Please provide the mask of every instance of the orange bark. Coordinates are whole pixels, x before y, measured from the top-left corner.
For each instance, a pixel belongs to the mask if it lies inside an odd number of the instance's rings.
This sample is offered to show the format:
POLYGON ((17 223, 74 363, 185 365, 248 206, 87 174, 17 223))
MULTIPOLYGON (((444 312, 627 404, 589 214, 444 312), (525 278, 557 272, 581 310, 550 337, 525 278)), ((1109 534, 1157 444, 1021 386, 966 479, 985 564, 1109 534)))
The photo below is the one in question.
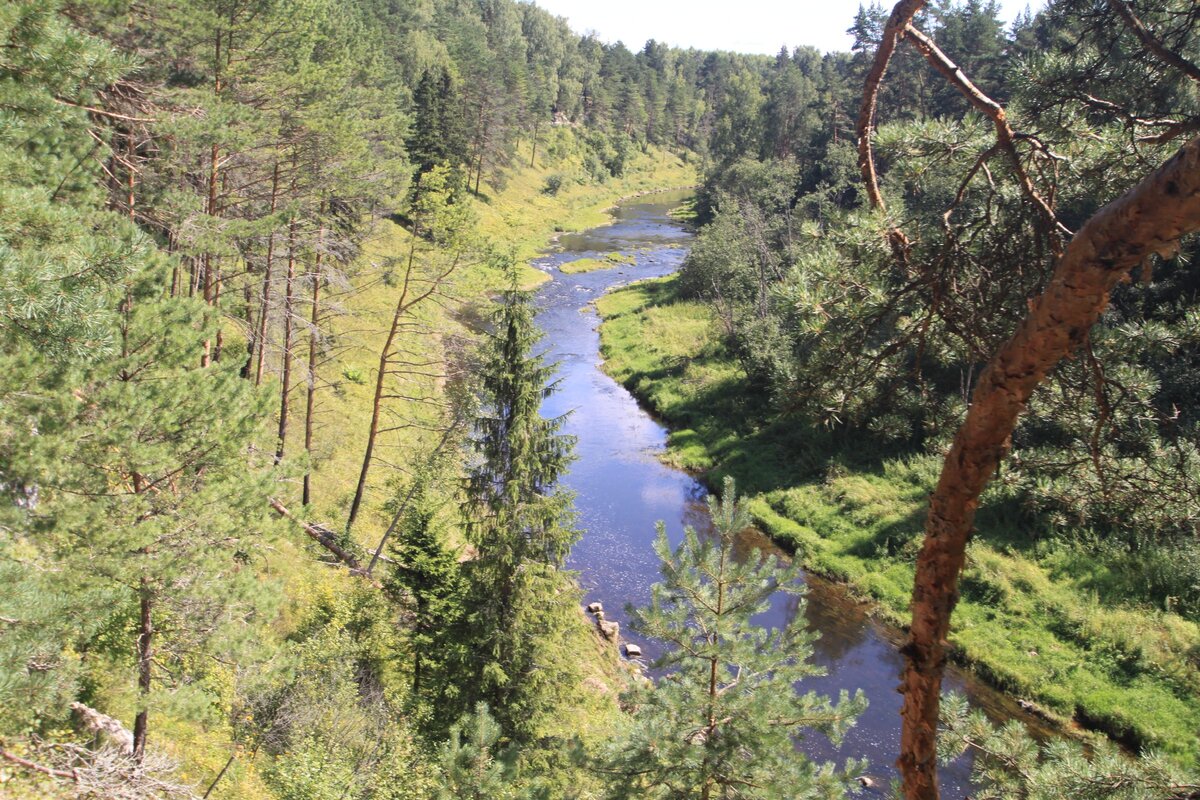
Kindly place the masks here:
POLYGON ((936 740, 941 682, 946 660, 950 618, 958 598, 958 581, 980 496, 1006 454, 1011 433, 1032 392, 1061 359, 1079 346, 1107 305, 1110 291, 1153 254, 1172 252, 1179 237, 1200 230, 1200 140, 1190 141, 1170 160, 1120 198, 1099 210, 1069 242, 1045 291, 1031 303, 1029 314, 984 370, 974 392, 967 415, 954 440, 931 500, 924 545, 917 561, 910 634, 903 651, 907 661, 900 690, 905 694, 900 760, 904 792, 907 800, 934 800, 939 797, 936 767, 936 740))
POLYGON ((874 128, 878 95, 890 60, 908 25, 926 4, 926 0, 900 0, 894 8, 885 27, 883 37, 865 81, 863 99, 856 127, 858 139, 859 166, 872 208, 883 210, 885 206, 879 189, 871 139, 874 128))

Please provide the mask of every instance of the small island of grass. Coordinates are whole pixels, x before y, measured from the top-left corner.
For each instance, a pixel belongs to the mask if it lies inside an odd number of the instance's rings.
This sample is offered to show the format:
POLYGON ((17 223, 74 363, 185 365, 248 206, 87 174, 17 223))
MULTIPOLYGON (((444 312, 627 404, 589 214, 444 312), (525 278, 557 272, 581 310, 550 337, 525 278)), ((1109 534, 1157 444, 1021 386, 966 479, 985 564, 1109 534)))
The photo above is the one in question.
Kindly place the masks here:
POLYGON ((636 263, 636 257, 631 254, 625 254, 617 252, 611 252, 599 258, 588 257, 567 262, 560 265, 560 271, 565 274, 575 274, 613 268, 619 265, 630 265, 636 263))

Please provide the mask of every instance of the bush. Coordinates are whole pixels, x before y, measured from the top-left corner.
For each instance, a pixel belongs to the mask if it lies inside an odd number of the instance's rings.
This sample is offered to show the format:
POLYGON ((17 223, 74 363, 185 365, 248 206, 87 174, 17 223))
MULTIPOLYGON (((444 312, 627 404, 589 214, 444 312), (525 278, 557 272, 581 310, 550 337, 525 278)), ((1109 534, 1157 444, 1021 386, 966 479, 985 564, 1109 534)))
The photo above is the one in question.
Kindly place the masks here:
POLYGON ((559 173, 555 173, 548 176, 545 181, 542 189, 542 193, 551 196, 556 196, 560 190, 565 180, 564 174, 559 173))

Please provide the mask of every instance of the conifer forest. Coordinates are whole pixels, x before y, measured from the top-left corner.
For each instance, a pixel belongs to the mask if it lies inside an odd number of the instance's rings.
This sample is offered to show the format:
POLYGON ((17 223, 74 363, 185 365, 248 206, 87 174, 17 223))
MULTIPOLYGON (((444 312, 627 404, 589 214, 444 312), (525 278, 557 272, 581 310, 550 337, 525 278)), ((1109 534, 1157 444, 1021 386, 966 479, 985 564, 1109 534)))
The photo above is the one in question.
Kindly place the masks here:
POLYGON ((1004 19, 999 0, 877 0, 846 8, 847 50, 784 47, 775 55, 606 40, 527 0, 0 0, 0 798, 16 800, 830 800, 847 797, 911 800, 1200 800, 1200 5, 1192 0, 1049 0, 1004 19))

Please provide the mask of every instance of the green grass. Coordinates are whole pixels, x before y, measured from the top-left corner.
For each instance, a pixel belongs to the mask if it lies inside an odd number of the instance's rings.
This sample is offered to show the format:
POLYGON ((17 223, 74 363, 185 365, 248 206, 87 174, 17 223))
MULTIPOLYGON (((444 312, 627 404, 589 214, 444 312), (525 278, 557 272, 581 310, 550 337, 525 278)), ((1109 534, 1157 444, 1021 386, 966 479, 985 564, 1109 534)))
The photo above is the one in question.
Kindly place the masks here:
POLYGON ((601 258, 582 258, 563 263, 560 267, 561 272, 568 274, 574 274, 614 268, 625 265, 636 263, 636 256, 616 252, 607 254, 601 258))
POLYGON ((687 200, 669 212, 669 216, 681 222, 690 224, 698 222, 699 216, 697 206, 697 201, 694 197, 687 200))
MULTIPOLYGON (((756 407, 737 363, 721 345, 719 324, 707 306, 677 298, 673 277, 633 284, 598 300, 605 368, 671 426, 667 459, 680 466, 705 472, 710 484, 731 473, 748 496, 749 508, 762 529, 794 552, 813 571, 846 583, 856 594, 875 601, 877 616, 900 627, 907 623, 916 554, 921 542, 927 499, 941 464, 930 456, 889 457, 870 450, 860 439, 812 429, 768 416, 756 407)), ((1075 545, 1032 541, 1002 497, 988 494, 977 518, 977 535, 970 546, 951 638, 954 658, 996 686, 1038 704, 1049 717, 1100 731, 1140 749, 1162 751, 1183 765, 1200 764, 1200 625, 1179 615, 1096 593, 1097 574, 1113 568, 1075 545)))
MULTIPOLYGON (((407 252, 410 234, 391 220, 381 220, 372 228, 359 259, 350 270, 350 286, 336 280, 326 299, 325 323, 330 334, 326 359, 320 366, 313 457, 313 505, 300 510, 298 479, 282 497, 295 513, 341 531, 361 465, 379 355, 399 289, 387 275, 396 259, 407 252)), ((478 216, 477 231, 494 245, 528 259, 546 248, 557 231, 586 229, 612 221, 605 212, 624 197, 696 183, 695 169, 669 153, 655 150, 632 159, 626 176, 600 184, 582 180, 582 167, 573 132, 562 129, 556 157, 540 156, 537 166, 513 169, 502 192, 484 184, 483 196, 472 201, 478 216), (555 197, 542 193, 546 175, 559 171, 571 177, 555 197)), ((264 583, 277 583, 281 607, 273 619, 260 621, 253 633, 263 650, 281 650, 311 606, 327 595, 344 596, 363 587, 361 579, 327 563, 291 524, 271 518, 259 565, 264 583)), ((175 703, 155 705, 150 736, 155 746, 181 762, 182 779, 204 789, 234 751, 231 726, 223 709, 231 702, 235 668, 211 668, 209 677, 175 703)), ((614 647, 601 641, 581 611, 578 626, 570 630, 562 650, 578 654, 582 679, 562 716, 563 727, 597 741, 606 737, 618 712, 617 693, 628 676, 614 647)), ((415 428, 394 429, 381 435, 365 504, 353 536, 360 547, 373 548, 388 525, 384 505, 394 492, 391 484, 404 476, 394 465, 411 468, 416 456, 433 445, 437 434, 415 428)), ((448 336, 466 333, 451 311, 454 307, 481 305, 504 286, 504 276, 479 265, 461 270, 448 293, 454 299, 444 306, 427 305, 421 317, 427 331, 400 344, 434 355, 448 336)), ((92 702, 131 723, 137 706, 137 691, 127 670, 117 670, 95 658, 92 702)), ((244 753, 230 768, 213 797, 257 798, 270 796, 260 773, 268 758, 261 752, 253 761, 244 753)), ((304 384, 307 333, 302 336, 292 367, 300 373, 291 395, 292 424, 287 444, 288 468, 296 476, 302 475, 304 384)), ((386 427, 402 416, 432 417, 410 403, 395 400, 388 405, 386 427)), ((525 287, 532 287, 548 276, 526 265, 522 276, 525 287)), ((272 351, 266 375, 278 375, 280 364, 272 351)), ((242 343, 234 332, 225 345, 233 353, 242 343)), ((269 376, 262 390, 277 393, 279 387, 269 376)), ((452 500, 445 511, 449 519, 456 508, 452 500)), ((425 388, 437 387, 437 380, 430 378, 425 388)))
POLYGON ((527 162, 507 175, 503 190, 497 191, 485 184, 476 206, 480 217, 479 231, 500 246, 512 249, 520 260, 529 260, 540 254, 556 233, 580 231, 608 224, 612 221, 607 212, 621 199, 669 189, 693 186, 698 182, 698 174, 694 165, 667 151, 651 148, 646 153, 634 152, 622 176, 598 184, 591 180, 583 166, 583 152, 573 130, 556 127, 540 145, 538 163, 531 168, 527 162), (544 193, 546 179, 553 174, 562 174, 565 180, 558 192, 552 195, 544 193))

